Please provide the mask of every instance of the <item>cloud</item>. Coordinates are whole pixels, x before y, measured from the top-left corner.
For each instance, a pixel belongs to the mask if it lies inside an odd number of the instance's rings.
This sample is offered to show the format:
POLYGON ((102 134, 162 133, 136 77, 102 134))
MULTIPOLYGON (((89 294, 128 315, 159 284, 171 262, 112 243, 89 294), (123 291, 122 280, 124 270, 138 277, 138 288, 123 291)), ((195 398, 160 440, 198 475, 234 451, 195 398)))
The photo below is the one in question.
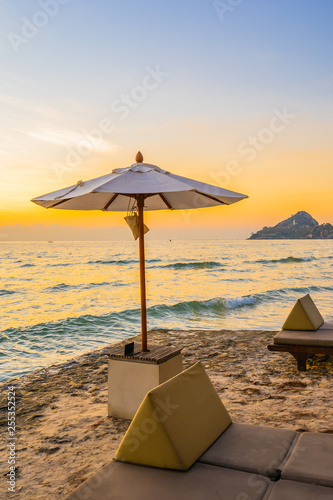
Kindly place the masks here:
MULTIPOLYGON (((10 116, 20 120, 24 117, 28 117, 29 120, 39 115, 45 118, 54 120, 57 119, 63 119, 65 115, 54 108, 45 104, 30 96, 26 97, 22 97, 17 95, 12 95, 8 93, 2 92, 0 94, 0 104, 1 104, 10 108, 10 116)), ((17 90, 18 94, 21 90, 18 86, 17 90)))
POLYGON ((18 107, 20 109, 33 110, 34 108, 34 103, 26 99, 16 96, 4 93, 0 93, 0 102, 3 104, 10 106, 18 107))
POLYGON ((69 147, 88 146, 93 148, 97 152, 114 152, 118 150, 119 146, 106 140, 102 137, 98 137, 88 132, 86 133, 80 133, 68 130, 46 130, 48 129, 37 132, 27 132, 28 136, 36 140, 53 144, 65 147, 69 147))

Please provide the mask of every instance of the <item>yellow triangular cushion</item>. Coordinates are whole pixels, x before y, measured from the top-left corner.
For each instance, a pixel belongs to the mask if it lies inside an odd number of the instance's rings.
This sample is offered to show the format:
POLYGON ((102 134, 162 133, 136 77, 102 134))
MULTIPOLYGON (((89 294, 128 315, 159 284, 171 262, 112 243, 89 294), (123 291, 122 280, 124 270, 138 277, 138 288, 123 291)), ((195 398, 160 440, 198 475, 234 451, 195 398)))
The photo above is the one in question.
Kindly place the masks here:
POLYGON ((202 366, 200 362, 150 391, 146 396, 136 414, 116 453, 115 460, 155 467, 172 469, 187 470, 225 430, 231 423, 231 419, 202 366))
POLYGON ((309 294, 308 294, 301 298, 298 299, 288 317, 282 327, 285 330, 309 330, 314 331, 318 329, 324 322, 324 320, 309 294))

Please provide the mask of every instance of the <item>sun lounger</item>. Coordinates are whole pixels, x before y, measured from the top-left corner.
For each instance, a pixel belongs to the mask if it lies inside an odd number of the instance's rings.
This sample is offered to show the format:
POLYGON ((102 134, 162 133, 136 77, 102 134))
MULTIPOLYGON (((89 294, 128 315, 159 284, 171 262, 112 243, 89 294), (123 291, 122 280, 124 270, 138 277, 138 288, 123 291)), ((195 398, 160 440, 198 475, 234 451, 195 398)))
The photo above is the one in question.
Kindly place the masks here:
POLYGON ((218 396, 201 364, 197 364, 149 392, 142 403, 119 447, 114 460, 106 465, 68 496, 66 500, 146 500, 152 498, 163 500, 327 500, 333 498, 333 436, 326 434, 305 433, 301 434, 295 431, 233 423, 227 411, 218 396))
POLYGON ((306 360, 315 354, 320 354, 333 355, 333 323, 325 322, 314 334, 313 332, 297 331, 289 331, 283 330, 276 335, 273 340, 273 344, 268 345, 268 350, 273 351, 288 352, 293 355, 297 362, 297 369, 300 371, 306 371, 306 360))
POLYGON ((306 360, 311 356, 315 354, 320 354, 333 355, 333 323, 324 321, 310 296, 306 295, 297 301, 283 326, 283 329, 273 338, 273 344, 268 345, 268 350, 273 351, 288 352, 293 355, 297 362, 297 367, 299 371, 306 371, 306 360))

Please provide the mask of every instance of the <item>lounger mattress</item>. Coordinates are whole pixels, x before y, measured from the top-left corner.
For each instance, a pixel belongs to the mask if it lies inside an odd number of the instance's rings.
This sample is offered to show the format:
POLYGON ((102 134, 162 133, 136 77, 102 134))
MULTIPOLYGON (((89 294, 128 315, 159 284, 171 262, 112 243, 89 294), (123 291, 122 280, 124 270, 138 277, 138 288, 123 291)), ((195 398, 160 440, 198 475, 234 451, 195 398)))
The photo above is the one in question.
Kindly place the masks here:
POLYGON ((117 462, 110 462, 75 490, 72 494, 68 496, 66 500, 128 500, 132 499, 139 500, 157 499, 162 500, 205 500, 209 499, 234 500, 238 499, 255 500, 263 500, 266 492, 271 485, 270 480, 265 477, 234 470, 196 463, 186 472, 139 466, 117 462))
POLYGON ((283 464, 293 447, 300 434, 292 430, 253 425, 232 423, 227 429, 209 448, 199 459, 198 462, 203 463, 240 470, 247 472, 261 474, 275 480, 280 477, 283 464))
POLYGON ((287 330, 283 330, 276 334, 274 338, 274 344, 291 345, 315 346, 322 347, 333 347, 333 322, 326 322, 316 331, 309 331, 287 330))

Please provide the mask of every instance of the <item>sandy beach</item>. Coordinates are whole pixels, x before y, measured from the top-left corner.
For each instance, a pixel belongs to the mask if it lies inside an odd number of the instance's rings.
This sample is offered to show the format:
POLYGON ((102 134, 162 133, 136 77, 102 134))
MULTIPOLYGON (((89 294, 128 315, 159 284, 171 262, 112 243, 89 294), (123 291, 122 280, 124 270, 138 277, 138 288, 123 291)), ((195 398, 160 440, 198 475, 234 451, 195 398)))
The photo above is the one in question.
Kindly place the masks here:
MULTIPOLYGON (((7 386, 14 385, 16 394, 16 461, 17 469, 16 493, 8 493, 8 498, 29 500, 36 499, 62 499, 90 475, 111 460, 119 443, 129 424, 127 420, 107 417, 107 356, 110 346, 74 358, 69 362, 33 372, 27 376, 14 379, 1 386, 0 424, 1 428, 1 496, 7 489, 8 456, 7 439, 7 386)), ((333 357, 317 356, 308 361, 308 371, 297 372, 295 359, 287 353, 271 353, 266 349, 275 333, 270 331, 252 331, 154 330, 149 333, 149 343, 183 347, 183 363, 185 368, 200 360, 207 371, 216 389, 235 422, 265 425, 305 431, 333 433, 332 398, 333 357)))

